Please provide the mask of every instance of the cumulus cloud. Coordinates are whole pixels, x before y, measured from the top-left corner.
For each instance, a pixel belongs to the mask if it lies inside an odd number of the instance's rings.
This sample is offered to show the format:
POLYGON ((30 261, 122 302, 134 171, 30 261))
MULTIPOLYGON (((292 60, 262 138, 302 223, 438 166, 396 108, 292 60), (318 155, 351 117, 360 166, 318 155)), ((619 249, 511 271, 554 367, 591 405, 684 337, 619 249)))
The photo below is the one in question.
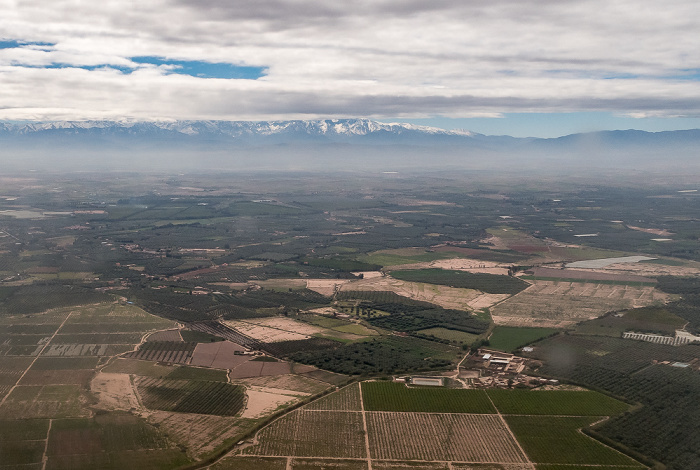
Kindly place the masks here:
POLYGON ((700 5, 694 0, 671 0, 663 4, 650 0, 608 2, 601 0, 431 0, 358 0, 350 3, 301 0, 174 0, 77 2, 28 0, 18 2, 1 0, 0 39, 20 46, 0 48, 0 119, 272 119, 363 116, 373 117, 474 116, 510 112, 609 111, 631 115, 700 116, 700 89, 695 71, 700 63, 700 49, 695 38, 700 27, 700 5), (172 64, 199 61, 265 70, 257 80, 205 78, 180 74, 177 67, 168 67, 168 59, 172 64), (134 57, 160 58, 157 64, 144 63, 134 57))

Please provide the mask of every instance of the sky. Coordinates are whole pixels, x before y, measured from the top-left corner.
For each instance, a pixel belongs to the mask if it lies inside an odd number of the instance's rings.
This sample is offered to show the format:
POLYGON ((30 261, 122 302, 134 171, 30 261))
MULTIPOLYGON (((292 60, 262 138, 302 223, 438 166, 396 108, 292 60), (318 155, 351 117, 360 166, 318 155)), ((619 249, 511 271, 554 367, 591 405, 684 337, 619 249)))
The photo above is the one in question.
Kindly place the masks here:
POLYGON ((366 117, 385 122, 406 122, 494 134, 547 137, 604 129, 666 130, 700 128, 700 3, 695 0, 447 0, 359 0, 344 2, 325 2, 305 0, 111 0, 91 1, 0 0, 0 120, 274 120, 366 117))

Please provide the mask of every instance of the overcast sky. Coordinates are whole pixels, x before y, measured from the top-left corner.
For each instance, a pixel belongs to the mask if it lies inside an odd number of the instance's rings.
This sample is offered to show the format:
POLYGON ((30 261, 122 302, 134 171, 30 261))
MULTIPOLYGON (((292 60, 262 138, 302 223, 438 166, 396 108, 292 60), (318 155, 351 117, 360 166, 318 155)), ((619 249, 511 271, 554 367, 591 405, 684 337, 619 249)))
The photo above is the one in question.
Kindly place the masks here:
POLYGON ((405 120, 448 127, 492 126, 496 133, 516 133, 518 122, 535 125, 530 135, 561 134, 556 128, 592 130, 596 127, 677 128, 700 127, 700 3, 696 0, 425 0, 390 1, 226 0, 106 0, 92 1, 0 0, 0 120, 102 119, 205 119, 252 120, 368 117, 383 120, 405 120))

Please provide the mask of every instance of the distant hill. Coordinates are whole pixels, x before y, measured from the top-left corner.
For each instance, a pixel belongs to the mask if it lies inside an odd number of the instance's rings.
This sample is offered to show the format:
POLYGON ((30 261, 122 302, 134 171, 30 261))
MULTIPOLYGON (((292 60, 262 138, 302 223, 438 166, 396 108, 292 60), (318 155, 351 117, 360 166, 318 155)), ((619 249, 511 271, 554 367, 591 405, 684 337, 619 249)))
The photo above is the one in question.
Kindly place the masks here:
POLYGON ((166 122, 68 121, 19 123, 0 122, 0 160, 6 168, 25 169, 36 167, 49 169, 220 170, 261 169, 302 170, 342 170, 453 169, 531 171, 561 168, 587 170, 602 168, 661 170, 668 167, 669 160, 686 166, 699 167, 700 130, 677 131, 652 133, 632 130, 577 134, 551 139, 488 136, 463 130, 451 130, 397 123, 387 124, 365 119, 243 122, 235 121, 172 121, 166 122))

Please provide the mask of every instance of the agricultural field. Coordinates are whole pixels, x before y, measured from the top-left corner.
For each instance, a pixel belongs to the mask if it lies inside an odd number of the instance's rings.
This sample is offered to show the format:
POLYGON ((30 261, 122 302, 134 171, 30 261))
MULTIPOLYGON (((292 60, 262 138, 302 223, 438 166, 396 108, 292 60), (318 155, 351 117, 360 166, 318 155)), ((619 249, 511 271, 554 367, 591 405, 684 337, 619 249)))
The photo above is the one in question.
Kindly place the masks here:
POLYGON ((697 277, 700 272, 697 222, 693 217, 698 196, 673 186, 627 184, 615 189, 602 180, 584 184, 538 177, 537 181, 475 178, 471 175, 322 176, 138 175, 52 176, 34 173, 1 178, 0 219, 0 461, 1 468, 173 468, 226 450, 252 432, 258 439, 215 464, 211 468, 455 469, 512 470, 640 467, 577 429, 611 416, 585 432, 662 461, 671 470, 699 467, 700 452, 693 438, 698 435, 698 345, 668 346, 623 340, 619 333, 629 330, 670 334, 680 327, 700 333, 697 277), (625 403, 591 392, 456 389, 461 381, 449 380, 450 389, 412 388, 381 381, 346 384, 359 378, 375 380, 396 374, 453 374, 467 347, 479 344, 490 331, 490 347, 507 352, 536 340, 530 363, 537 373, 592 386, 637 405, 628 411, 625 403), (647 260, 595 268, 563 268, 571 263, 639 255, 647 260), (311 402, 257 430, 271 415, 306 400, 311 402), (509 268, 535 276, 530 287, 507 275, 509 268), (554 455, 565 445, 573 456, 565 462, 554 455), (480 436, 503 443, 502 448, 478 441, 480 436), (243 355, 247 349, 263 351, 263 356, 243 355), (565 331, 548 339, 549 327, 565 331), (674 240, 662 243, 652 239, 660 235, 674 240))
POLYGON ((500 414, 537 415, 565 415, 588 416, 611 416, 620 414, 629 409, 629 405, 595 391, 579 391, 505 390, 493 389, 486 392, 500 414))
POLYGON ((363 430, 363 421, 361 412, 315 411, 295 410, 259 432, 255 445, 246 448, 242 451, 243 455, 284 456, 306 457, 367 458, 363 430))
POLYGON ((516 442, 501 419, 495 415, 444 414, 436 413, 425 414, 369 412, 366 417, 369 433, 370 451, 373 458, 382 459, 417 460, 429 461, 438 460, 477 462, 521 463, 527 461, 516 442))
POLYGON ((488 339, 489 343, 489 348, 506 352, 510 352, 527 345, 533 342, 557 333, 559 330, 548 328, 509 327, 507 326, 496 326, 488 339))
POLYGON ((145 407, 152 410, 172 411, 223 416, 236 416, 244 406, 245 394, 243 387, 220 382, 168 379, 143 378, 136 381, 137 389, 145 407))
POLYGON ((515 277, 483 273, 473 273, 461 271, 442 269, 422 269, 418 270, 411 270, 391 271, 391 276, 397 279, 414 282, 444 285, 457 288, 471 289, 493 294, 516 294, 529 286, 529 284, 515 277))
POLYGON ((360 384, 352 384, 340 390, 327 395, 307 405, 304 409, 311 410, 346 411, 361 411, 360 384))
POLYGON ((640 287, 560 281, 532 281, 533 285, 524 291, 504 301, 491 309, 493 320, 498 325, 526 327, 569 328, 579 322, 599 317, 612 310, 620 310, 645 306, 668 299, 668 295, 660 292, 649 286, 640 287))
POLYGON ((389 382, 363 382, 361 386, 365 409, 371 411, 418 412, 443 413, 495 413, 495 409, 484 390, 471 390, 436 388, 409 388, 404 384, 389 382))
POLYGON ((548 464, 609 465, 624 465, 640 468, 646 468, 641 464, 614 449, 609 448, 582 433, 578 430, 597 420, 596 418, 576 417, 543 417, 521 416, 505 416, 506 421, 528 456, 534 462, 548 464))
POLYGON ((447 341, 465 344, 471 344, 480 336, 475 334, 465 332, 458 330, 439 327, 434 327, 416 331, 418 334, 445 340, 447 341))

